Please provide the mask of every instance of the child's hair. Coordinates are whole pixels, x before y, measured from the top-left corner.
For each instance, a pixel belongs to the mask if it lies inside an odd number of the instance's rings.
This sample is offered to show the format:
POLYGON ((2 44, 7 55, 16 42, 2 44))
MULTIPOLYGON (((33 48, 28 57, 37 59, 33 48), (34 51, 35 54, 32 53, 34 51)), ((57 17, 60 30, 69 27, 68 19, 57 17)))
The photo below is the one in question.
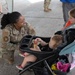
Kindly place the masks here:
POLYGON ((71 15, 74 19, 75 17, 75 8, 74 8, 69 11, 69 15, 71 15))
POLYGON ((62 43, 63 39, 62 35, 59 35, 57 34, 53 36, 52 39, 53 40, 55 41, 55 45, 54 46, 55 48, 60 44, 62 43))

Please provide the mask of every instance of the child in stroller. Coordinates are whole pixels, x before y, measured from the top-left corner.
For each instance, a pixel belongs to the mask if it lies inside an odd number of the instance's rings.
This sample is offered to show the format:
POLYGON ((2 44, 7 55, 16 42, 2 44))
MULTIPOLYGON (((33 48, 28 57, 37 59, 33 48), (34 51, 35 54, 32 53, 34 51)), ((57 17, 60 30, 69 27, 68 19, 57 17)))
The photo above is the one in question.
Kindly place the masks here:
MULTIPOLYGON (((75 38, 74 34, 75 36, 75 28, 71 28, 66 30, 65 29, 65 33, 67 37, 66 36, 67 40, 66 38, 67 42, 68 43, 64 46, 63 47, 63 48, 67 45, 73 42, 75 38)), ((74 9, 70 11, 71 13, 69 14, 70 18, 72 21, 73 23, 74 21, 73 26, 75 23, 74 18, 75 20, 75 18, 73 14, 74 14, 75 9, 74 9), (71 12, 71 11, 72 11, 73 12, 71 12)), ((59 33, 58 32, 54 34, 61 34, 59 35, 61 35, 64 30, 60 31, 59 33)), ((37 74, 35 75, 39 75, 41 74, 37 74)), ((61 47, 60 51, 62 49, 61 47)), ((62 75, 61 73, 60 75, 62 75)), ((69 24, 69 26, 70 26, 70 25, 69 24)), ((65 28, 66 28, 66 27, 65 26, 65 28)), ((50 75, 50 74, 49 73, 49 75, 50 75)))
MULTIPOLYGON (((74 8, 70 10, 68 14, 69 15, 69 19, 67 23, 66 24, 63 29, 67 28, 69 26, 73 27, 74 29, 72 29, 71 33, 70 31, 71 40, 74 39, 75 39, 75 12, 75 8, 74 8)), ((71 61, 70 59, 71 66, 70 70, 72 70, 75 66, 75 52, 69 54, 71 61)))
MULTIPOLYGON (((27 52, 34 55, 39 59, 37 61, 35 60, 35 62, 27 65, 23 69, 18 69, 22 71, 19 71, 19 75, 23 74, 25 71, 28 70, 29 68, 32 68, 35 74, 35 75, 56 75, 52 73, 52 72, 49 70, 49 72, 48 72, 48 70, 45 70, 45 67, 44 66, 47 66, 47 64, 46 65, 42 64, 42 62, 44 63, 45 60, 50 60, 48 62, 50 68, 52 64, 54 63, 58 58, 59 57, 59 53, 63 47, 66 45, 62 46, 63 44, 60 47, 57 48, 57 47, 54 47, 54 49, 48 51, 47 49, 45 51, 37 51, 34 49, 34 50, 31 50, 32 48, 30 48, 30 45, 31 45, 33 39, 35 39, 35 41, 39 41, 36 39, 39 38, 39 36, 32 36, 32 37, 28 35, 28 36, 26 36, 21 40, 21 46, 20 46, 20 49, 22 52, 27 52), (28 42, 29 38, 31 38, 30 41, 28 42), (28 45, 28 47, 26 45, 28 45), (46 74, 45 74, 46 71, 46 74), (28 44, 28 43, 30 43, 28 44), (38 64, 36 65, 36 64, 38 64), (43 65, 41 66, 41 65, 43 65), (59 49, 58 49, 59 48, 59 49), (41 65, 40 65, 41 64, 41 65), (41 69, 40 69, 41 68, 41 69), (39 70, 39 71, 38 70, 39 70), (41 71, 40 71, 41 70, 41 71), (40 74, 39 73, 40 73, 40 74), (48 74, 49 73, 49 74, 48 74)), ((41 39, 48 43, 50 41, 51 42, 51 39, 53 39, 51 37, 40 37, 41 39)), ((54 36, 60 36, 61 37, 61 40, 60 40, 61 42, 60 42, 60 45, 62 43, 62 39, 64 38, 61 35, 59 35, 60 33, 57 32, 57 33, 56 32, 54 36)), ((66 75, 66 74, 64 74, 64 72, 60 72, 60 71, 53 71, 56 72, 57 75, 66 75)), ((51 44, 51 48, 53 44, 51 44)), ((57 46, 58 46, 59 44, 57 46)), ((42 48, 41 49, 42 50, 42 48)))
MULTIPOLYGON (((57 49, 58 46, 62 43, 63 37, 60 35, 53 35, 55 36, 51 37, 49 43, 47 43, 40 38, 38 38, 34 39, 34 48, 30 48, 31 50, 38 51, 42 51, 40 50, 45 51, 47 51, 45 50, 49 51, 49 52, 54 50, 57 49), (38 46, 38 43, 40 43, 42 47, 42 48, 41 50, 38 46)), ((16 68, 20 70, 24 70, 23 69, 27 64, 29 62, 35 62, 37 58, 37 57, 31 54, 25 52, 24 54, 25 54, 24 60, 23 61, 21 65, 17 65, 16 68)))

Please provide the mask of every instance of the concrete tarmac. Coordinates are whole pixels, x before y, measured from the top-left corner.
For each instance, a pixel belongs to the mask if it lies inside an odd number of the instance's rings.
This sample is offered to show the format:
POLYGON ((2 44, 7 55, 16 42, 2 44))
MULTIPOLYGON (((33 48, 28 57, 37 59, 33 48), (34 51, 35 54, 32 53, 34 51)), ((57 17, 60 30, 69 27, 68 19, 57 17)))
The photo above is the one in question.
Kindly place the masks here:
MULTIPOLYGON (((50 8, 53 10, 49 12, 44 12, 43 9, 44 0, 37 0, 39 1, 35 0, 14 0, 14 11, 19 11, 21 14, 25 16, 25 20, 31 24, 29 25, 31 25, 35 28, 36 32, 36 35, 41 36, 45 37, 43 36, 49 37, 47 36, 52 36, 56 31, 61 30, 61 27, 62 29, 64 23, 63 18, 62 7, 62 3, 58 0, 52 0, 50 6, 50 8)), ((22 62, 23 58, 18 55, 18 51, 16 49, 15 54, 15 61, 13 65, 9 65, 5 60, 1 59, 0 60, 0 75, 19 75, 17 74, 18 72, 18 71, 15 66, 18 64, 20 64, 22 62)), ((27 71, 22 75, 34 75, 34 73, 32 72, 27 71)), ((73 70, 66 75, 74 75, 75 71, 74 73, 74 70, 73 70)), ((1 19, 1 14, 0 17, 1 19)), ((1 29, 0 31, 1 32, 1 29)), ((1 36, 1 33, 0 34, 1 36)))

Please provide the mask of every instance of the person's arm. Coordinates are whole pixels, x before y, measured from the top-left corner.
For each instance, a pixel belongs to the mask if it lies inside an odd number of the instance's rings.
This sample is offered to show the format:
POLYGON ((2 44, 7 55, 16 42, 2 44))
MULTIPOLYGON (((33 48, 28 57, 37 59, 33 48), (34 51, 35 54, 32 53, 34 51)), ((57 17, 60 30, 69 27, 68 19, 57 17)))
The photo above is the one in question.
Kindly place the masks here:
POLYGON ((35 41, 39 43, 43 46, 47 45, 49 43, 47 43, 40 38, 36 38, 35 41))
POLYGON ((5 29, 3 29, 2 32, 2 48, 7 49, 9 46, 10 38, 10 34, 9 30, 5 29))
POLYGON ((33 40, 33 46, 34 44, 33 48, 29 48, 32 50, 35 51, 41 51, 38 45, 39 42, 42 46, 48 45, 47 44, 49 43, 47 43, 40 38, 37 38, 33 40))
POLYGON ((36 33, 33 27, 27 23, 28 30, 28 34, 31 35, 35 35, 36 33))

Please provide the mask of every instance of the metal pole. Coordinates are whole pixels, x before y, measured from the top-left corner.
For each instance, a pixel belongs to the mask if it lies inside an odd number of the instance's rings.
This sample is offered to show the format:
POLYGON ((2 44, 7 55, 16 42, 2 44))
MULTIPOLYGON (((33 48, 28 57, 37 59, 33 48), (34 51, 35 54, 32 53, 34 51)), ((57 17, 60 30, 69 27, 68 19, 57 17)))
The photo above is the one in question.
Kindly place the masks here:
POLYGON ((12 0, 12 13, 14 9, 14 0, 12 0))

